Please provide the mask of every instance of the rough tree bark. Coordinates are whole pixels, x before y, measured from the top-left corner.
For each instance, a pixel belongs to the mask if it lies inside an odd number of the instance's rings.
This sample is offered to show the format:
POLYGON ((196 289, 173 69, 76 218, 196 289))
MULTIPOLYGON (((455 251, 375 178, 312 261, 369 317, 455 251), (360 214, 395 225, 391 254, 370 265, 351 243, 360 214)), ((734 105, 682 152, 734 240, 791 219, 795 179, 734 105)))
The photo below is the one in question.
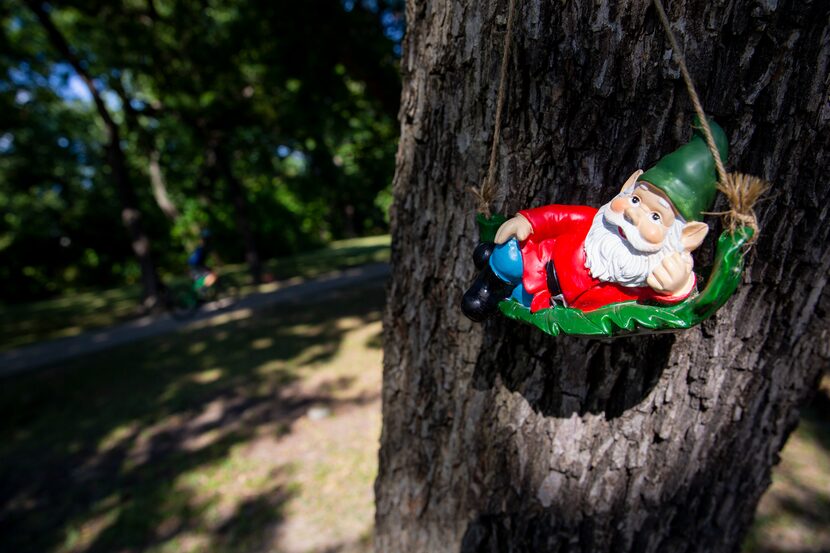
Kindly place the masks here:
POLYGON ((143 303, 146 308, 154 308, 160 305, 160 296, 163 289, 151 252, 150 242, 144 229, 139 201, 129 174, 126 158, 121 145, 121 137, 119 127, 111 115, 94 80, 76 55, 63 35, 55 25, 43 4, 36 0, 26 0, 26 4, 36 16, 44 29, 51 44, 74 69, 85 83, 93 99, 96 109, 104 124, 107 134, 106 152, 108 164, 112 172, 121 205, 121 219, 131 241, 132 250, 140 266, 143 289, 143 303))
MULTIPOLYGON (((507 1, 410 0, 403 59, 402 131, 394 183, 392 275, 385 318, 384 419, 377 492, 377 552, 712 552, 737 551, 783 445, 830 354, 828 271, 830 267, 830 101, 830 31, 827 2, 672 1, 667 8, 708 112, 726 129, 731 142, 730 166, 770 179, 774 191, 758 210, 762 231, 738 292, 714 318, 689 332, 607 341, 547 336, 512 321, 494 320, 480 327, 466 320, 457 306, 474 273, 470 255, 476 243, 475 200, 466 188, 482 182, 492 130, 507 1)), ((653 7, 645 0, 627 2, 519 0, 506 99, 498 179, 503 189, 494 206, 508 216, 523 207, 554 203, 604 204, 635 168, 644 167, 689 138, 692 110, 653 7)), ((712 258, 711 240, 696 256, 699 270, 712 258)))

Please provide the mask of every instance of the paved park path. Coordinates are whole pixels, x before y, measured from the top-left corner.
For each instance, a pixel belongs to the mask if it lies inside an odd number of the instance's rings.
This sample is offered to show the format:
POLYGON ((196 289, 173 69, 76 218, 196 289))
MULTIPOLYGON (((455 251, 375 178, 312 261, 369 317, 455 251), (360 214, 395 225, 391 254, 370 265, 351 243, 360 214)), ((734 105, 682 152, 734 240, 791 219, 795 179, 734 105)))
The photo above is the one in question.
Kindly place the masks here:
POLYGON ((349 269, 297 284, 276 283, 273 290, 258 291, 236 300, 221 300, 202 306, 193 318, 186 320, 175 320, 168 314, 146 316, 116 326, 85 332, 76 336, 55 339, 0 353, 0 378, 83 355, 103 351, 120 345, 185 329, 195 329, 249 317, 258 310, 280 304, 297 304, 331 291, 374 280, 382 280, 389 276, 389 265, 383 262, 349 269))

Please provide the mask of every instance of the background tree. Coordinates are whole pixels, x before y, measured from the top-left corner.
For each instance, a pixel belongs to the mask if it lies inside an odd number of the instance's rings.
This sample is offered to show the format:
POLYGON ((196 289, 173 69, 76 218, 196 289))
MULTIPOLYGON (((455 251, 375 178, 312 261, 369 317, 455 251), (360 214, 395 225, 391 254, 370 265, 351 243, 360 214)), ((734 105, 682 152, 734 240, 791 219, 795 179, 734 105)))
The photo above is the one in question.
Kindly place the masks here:
MULTIPOLYGON (((385 318, 384 421, 377 493, 377 550, 414 552, 625 551, 733 551, 738 548, 781 449, 822 369, 828 367, 830 238, 828 221, 830 146, 828 7, 821 2, 717 3, 689 0, 672 2, 667 7, 708 112, 728 131, 731 165, 772 181, 774 190, 759 211, 762 234, 750 258, 742 286, 718 316, 684 333, 607 341, 545 336, 529 327, 498 319, 479 327, 464 319, 457 305, 474 272, 470 255, 476 243, 475 201, 467 188, 483 178, 493 124, 507 2, 451 2, 410 1, 403 58, 402 133, 393 188, 393 275, 385 318)), ((668 62, 667 43, 651 2, 597 3, 518 0, 499 160, 497 211, 510 215, 522 207, 553 203, 604 204, 633 170, 648 165, 689 137, 692 110, 675 64, 668 62)), ((712 254, 711 243, 696 255, 702 269, 712 254)))
POLYGON ((32 11, 43 28, 49 42, 63 61, 69 63, 85 84, 106 130, 106 155, 108 168, 114 182, 121 204, 121 220, 128 233, 134 254, 140 266, 143 291, 143 303, 150 308, 159 304, 162 287, 151 251, 150 242, 144 230, 142 211, 127 165, 127 161, 121 142, 122 133, 119 125, 114 119, 92 77, 85 68, 83 60, 78 57, 62 33, 54 24, 46 6, 37 0, 26 0, 26 4, 32 11))
POLYGON ((105 143, 105 135, 94 107, 86 103, 64 101, 59 91, 65 91, 72 71, 67 64, 54 65, 42 57, 29 56, 28 52, 38 43, 34 33, 22 34, 22 24, 17 32, 0 35, 0 66, 7 79, 0 84, 0 204, 4 216, 0 220, 0 248, 3 258, 0 268, 3 299, 22 299, 57 293, 68 284, 107 282, 112 271, 122 271, 130 253, 130 245, 119 219, 120 202, 107 174, 103 171, 106 161, 100 145, 105 143))
POLYGON ((0 271, 2 301, 22 301, 77 287, 111 285, 140 279, 140 264, 130 259, 130 238, 100 220, 119 213, 118 203, 101 203, 102 187, 115 186, 100 144, 112 144, 98 107, 102 106, 117 130, 124 161, 120 175, 133 185, 147 239, 162 274, 183 273, 187 249, 192 247, 201 228, 211 228, 219 255, 225 262, 247 261, 256 280, 266 259, 318 246, 332 239, 385 231, 397 130, 394 121, 399 93, 396 49, 402 35, 402 1, 216 2, 206 8, 203 2, 158 0, 125 3, 96 0, 73 0, 56 4, 29 2, 48 17, 80 66, 75 68, 47 40, 47 34, 31 10, 18 0, 0 7, 0 97, 5 109, 0 116, 0 198, 18 198, 15 217, 0 223, 9 266, 24 269, 0 271), (33 190, 50 190, 49 201, 73 210, 61 223, 35 229, 22 221, 52 206, 33 190), (96 104, 79 75, 85 73, 101 100, 96 104), (72 115, 49 122, 58 112, 72 115), (55 250, 60 257, 35 253, 55 250), (40 129, 36 145, 31 129, 40 129), (37 235, 38 249, 30 249, 37 235))

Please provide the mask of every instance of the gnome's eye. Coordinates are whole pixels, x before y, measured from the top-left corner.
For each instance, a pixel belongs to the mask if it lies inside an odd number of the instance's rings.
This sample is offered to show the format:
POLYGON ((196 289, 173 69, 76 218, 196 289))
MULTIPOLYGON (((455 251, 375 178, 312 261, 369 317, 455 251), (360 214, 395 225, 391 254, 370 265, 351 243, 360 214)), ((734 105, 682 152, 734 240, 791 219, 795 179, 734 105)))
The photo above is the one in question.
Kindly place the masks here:
POLYGON ((635 195, 630 200, 632 204, 636 205, 640 203, 640 199, 639 197, 635 195))
POLYGON ((661 219, 661 217, 659 213, 655 212, 654 211, 651 215, 652 220, 656 222, 659 222, 661 219))

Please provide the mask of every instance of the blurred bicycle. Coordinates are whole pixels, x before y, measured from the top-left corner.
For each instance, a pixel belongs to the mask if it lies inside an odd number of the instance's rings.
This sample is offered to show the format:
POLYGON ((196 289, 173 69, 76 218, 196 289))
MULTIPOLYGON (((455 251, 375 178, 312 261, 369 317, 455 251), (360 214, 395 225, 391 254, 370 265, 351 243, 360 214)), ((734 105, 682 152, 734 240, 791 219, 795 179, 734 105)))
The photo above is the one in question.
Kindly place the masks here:
POLYGON ((194 315, 201 305, 233 296, 235 291, 225 280, 220 278, 207 263, 212 248, 210 230, 202 230, 199 236, 199 243, 194 251, 188 256, 188 263, 190 282, 176 285, 171 288, 169 292, 168 302, 172 315, 178 319, 185 319, 194 315))
POLYGON ((238 293, 237 287, 227 280, 211 272, 197 276, 190 281, 172 285, 168 291, 168 302, 171 315, 175 318, 181 320, 193 317, 202 305, 220 301, 230 303, 234 301, 238 293))

